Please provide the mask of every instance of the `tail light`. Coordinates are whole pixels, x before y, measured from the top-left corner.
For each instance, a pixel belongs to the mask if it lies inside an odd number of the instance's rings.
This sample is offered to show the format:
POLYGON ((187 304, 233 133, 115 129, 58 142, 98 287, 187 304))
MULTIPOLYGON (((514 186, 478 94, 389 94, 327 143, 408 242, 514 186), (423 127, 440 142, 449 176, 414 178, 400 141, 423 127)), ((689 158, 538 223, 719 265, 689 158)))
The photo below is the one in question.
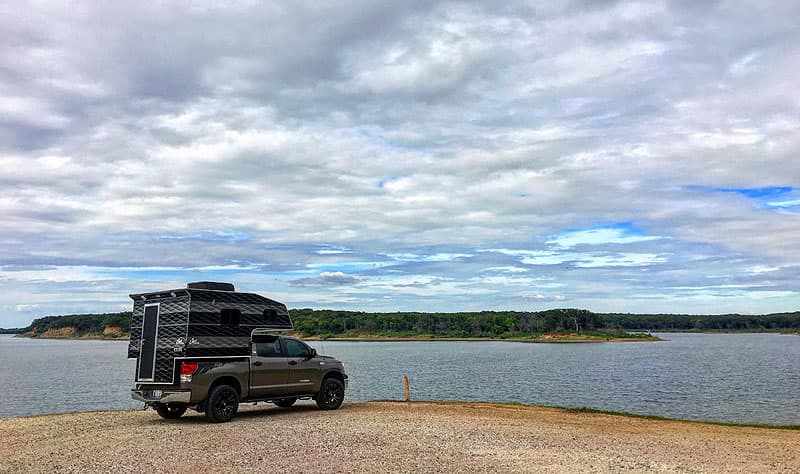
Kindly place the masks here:
POLYGON ((182 362, 180 368, 180 381, 183 383, 188 383, 192 381, 192 374, 196 371, 198 364, 195 362, 182 362))

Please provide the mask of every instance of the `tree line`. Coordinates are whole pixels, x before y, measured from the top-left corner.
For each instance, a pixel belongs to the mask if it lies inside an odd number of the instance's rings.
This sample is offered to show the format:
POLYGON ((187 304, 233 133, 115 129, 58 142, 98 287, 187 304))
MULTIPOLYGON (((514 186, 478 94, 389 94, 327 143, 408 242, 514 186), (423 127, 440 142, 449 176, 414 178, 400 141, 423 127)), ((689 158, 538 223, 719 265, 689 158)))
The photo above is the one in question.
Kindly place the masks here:
POLYGON ((379 313, 327 310, 297 309, 290 312, 296 330, 304 335, 378 334, 415 335, 423 334, 454 337, 509 337, 552 332, 666 331, 672 330, 683 331, 757 331, 800 330, 800 312, 763 315, 687 315, 651 314, 596 313, 581 309, 555 309, 533 312, 505 311, 492 311, 449 313, 429 313, 411 312, 379 313))
MULTIPOLYGON (((611 332, 624 330, 633 331, 800 331, 800 312, 753 315, 728 314, 724 315, 640 314, 614 313, 596 313, 581 309, 555 309, 534 312, 514 311, 492 311, 445 313, 403 312, 384 313, 330 310, 317 310, 305 308, 289 310, 296 331, 304 336, 363 335, 378 334, 403 336, 422 335, 457 337, 510 337, 551 332, 611 332)), ((125 333, 130 325, 131 312, 50 316, 36 319, 27 328, 3 330, 7 332, 30 332, 41 334, 50 329, 74 327, 78 334, 101 333, 107 326, 120 327, 125 333)))
POLYGON ((22 329, 20 332, 32 332, 36 334, 41 334, 50 329, 59 329, 67 327, 74 327, 79 334, 102 333, 106 327, 120 327, 124 333, 129 331, 131 319, 131 312, 120 312, 118 313, 86 314, 81 314, 58 316, 48 316, 36 319, 27 327, 22 329))

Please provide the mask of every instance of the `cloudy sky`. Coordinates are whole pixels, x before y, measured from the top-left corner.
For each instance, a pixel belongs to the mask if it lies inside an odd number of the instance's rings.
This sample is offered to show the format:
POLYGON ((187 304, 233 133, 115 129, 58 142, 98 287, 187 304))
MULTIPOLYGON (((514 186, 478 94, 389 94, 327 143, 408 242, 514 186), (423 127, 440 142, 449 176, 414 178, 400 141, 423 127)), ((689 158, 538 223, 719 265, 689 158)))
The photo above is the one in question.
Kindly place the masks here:
POLYGON ((438 311, 575 307, 601 311, 718 313, 800 310, 800 5, 796 2, 444 2, 314 2, 250 2, 155 2, 3 2, 0 6, 0 327, 22 326, 41 315, 129 309, 128 293, 182 287, 187 281, 220 280, 273 297, 292 307, 438 311))

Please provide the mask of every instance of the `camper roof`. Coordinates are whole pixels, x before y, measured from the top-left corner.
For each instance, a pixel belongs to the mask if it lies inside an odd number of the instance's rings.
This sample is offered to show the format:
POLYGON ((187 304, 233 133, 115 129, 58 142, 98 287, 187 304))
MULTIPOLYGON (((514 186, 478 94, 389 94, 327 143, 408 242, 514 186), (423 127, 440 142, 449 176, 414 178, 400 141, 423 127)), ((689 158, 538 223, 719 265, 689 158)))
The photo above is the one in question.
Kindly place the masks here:
POLYGON ((215 294, 221 294, 240 295, 246 297, 251 297, 258 301, 274 305, 284 306, 283 304, 269 298, 253 293, 236 292, 230 289, 199 288, 196 286, 215 286, 219 288, 233 288, 233 285, 229 283, 205 282, 188 283, 186 288, 176 289, 134 294, 130 294, 129 297, 134 300, 150 300, 188 295, 215 294))
POLYGON ((187 289, 201 289, 205 290, 226 291, 235 291, 234 285, 230 283, 204 281, 198 282, 192 282, 187 284, 187 289))

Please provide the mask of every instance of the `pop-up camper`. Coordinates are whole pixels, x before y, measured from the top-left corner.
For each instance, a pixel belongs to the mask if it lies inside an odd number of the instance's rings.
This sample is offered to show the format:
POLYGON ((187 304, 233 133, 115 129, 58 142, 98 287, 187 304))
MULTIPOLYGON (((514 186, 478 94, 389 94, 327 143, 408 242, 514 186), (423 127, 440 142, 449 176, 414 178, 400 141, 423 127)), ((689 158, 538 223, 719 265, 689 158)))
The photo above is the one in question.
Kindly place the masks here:
POLYGON ((171 384, 176 382, 176 359, 193 358, 220 358, 250 356, 251 333, 255 330, 291 330, 293 326, 285 305, 256 294, 236 292, 232 284, 211 282, 188 283, 186 288, 130 295, 134 302, 130 332, 131 336, 128 351, 128 358, 137 359, 136 384, 171 384))

